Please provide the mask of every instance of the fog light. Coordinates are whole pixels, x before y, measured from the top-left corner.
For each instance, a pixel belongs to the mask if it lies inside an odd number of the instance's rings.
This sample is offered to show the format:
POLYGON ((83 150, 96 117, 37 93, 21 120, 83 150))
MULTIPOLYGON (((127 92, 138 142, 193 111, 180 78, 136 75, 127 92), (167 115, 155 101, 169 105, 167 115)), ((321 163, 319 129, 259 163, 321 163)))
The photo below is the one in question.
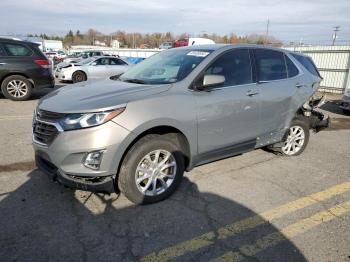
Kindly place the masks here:
POLYGON ((97 170, 101 167, 100 166, 102 159, 104 151, 105 150, 99 150, 101 151, 96 151, 88 153, 86 155, 83 161, 84 166, 89 168, 92 169, 97 170))

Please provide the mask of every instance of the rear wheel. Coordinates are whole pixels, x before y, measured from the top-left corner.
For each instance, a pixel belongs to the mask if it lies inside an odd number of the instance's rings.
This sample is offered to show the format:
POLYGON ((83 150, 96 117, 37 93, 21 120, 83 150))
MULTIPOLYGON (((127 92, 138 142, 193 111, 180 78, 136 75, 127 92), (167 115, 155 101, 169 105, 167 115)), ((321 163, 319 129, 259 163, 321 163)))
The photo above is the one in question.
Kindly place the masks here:
POLYGON ((22 101, 26 100, 31 96, 32 92, 32 86, 28 79, 26 77, 19 75, 14 75, 7 77, 3 82, 1 86, 1 90, 3 94, 5 97, 14 101, 22 101))
POLYGON ((147 135, 134 144, 126 155, 121 167, 119 174, 118 183, 119 188, 125 195, 128 199, 137 204, 145 204, 157 202, 165 199, 173 193, 181 181, 184 171, 184 158, 178 145, 174 142, 166 135, 147 135))
POLYGON ((73 73, 72 78, 73 83, 77 83, 79 82, 86 81, 87 79, 86 75, 85 73, 81 71, 76 71, 78 72, 73 73))
POLYGON ((290 128, 287 130, 288 133, 285 139, 282 143, 281 147, 272 147, 271 149, 276 152, 282 155, 287 156, 296 156, 301 154, 305 149, 308 143, 309 139, 309 126, 306 120, 305 120, 301 118, 297 118, 292 121, 290 128))

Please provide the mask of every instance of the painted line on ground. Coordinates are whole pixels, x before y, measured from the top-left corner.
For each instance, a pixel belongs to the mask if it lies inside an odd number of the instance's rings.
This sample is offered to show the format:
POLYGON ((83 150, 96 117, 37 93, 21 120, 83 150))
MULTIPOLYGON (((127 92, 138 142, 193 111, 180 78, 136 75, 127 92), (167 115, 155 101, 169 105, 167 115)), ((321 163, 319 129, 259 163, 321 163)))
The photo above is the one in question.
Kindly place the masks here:
POLYGON ((252 257, 264 250, 275 246, 286 240, 290 239, 308 231, 317 226, 324 223, 328 222, 345 214, 350 212, 350 201, 349 201, 336 205, 324 211, 315 214, 307 218, 301 220, 282 229, 281 231, 269 234, 258 240, 252 245, 245 245, 239 248, 239 252, 234 252, 230 251, 221 256, 209 261, 214 262, 230 262, 239 261, 244 259, 248 257, 252 257))
POLYGON ((246 230, 251 229, 275 219, 280 218, 286 215, 331 198, 350 190, 350 182, 346 182, 329 188, 323 191, 317 192, 290 202, 259 214, 236 222, 218 229, 219 230, 209 232, 194 238, 156 252, 154 252, 140 259, 141 262, 150 261, 167 261, 200 249, 214 244, 216 239, 222 240, 223 239, 234 236, 246 230))

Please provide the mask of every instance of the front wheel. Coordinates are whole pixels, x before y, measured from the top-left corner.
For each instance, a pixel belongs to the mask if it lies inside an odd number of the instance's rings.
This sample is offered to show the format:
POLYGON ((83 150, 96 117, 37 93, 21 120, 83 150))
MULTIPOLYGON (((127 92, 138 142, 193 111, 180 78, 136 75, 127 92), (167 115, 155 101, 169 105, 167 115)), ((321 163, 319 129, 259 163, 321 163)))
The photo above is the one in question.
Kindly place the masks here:
POLYGON ((85 73, 81 71, 76 71, 78 72, 73 73, 72 78, 73 83, 77 83, 79 82, 86 81, 87 79, 87 77, 85 73))
POLYGON ((308 143, 309 139, 309 126, 306 120, 305 120, 297 118, 292 121, 292 122, 285 139, 282 143, 282 147, 277 148, 273 148, 274 151, 284 156, 296 156, 301 154, 305 149, 308 143))
POLYGON ((157 202, 165 199, 173 193, 181 181, 185 167, 183 155, 178 145, 168 135, 147 135, 134 144, 125 157, 119 172, 118 184, 119 188, 129 200, 137 204, 145 204, 157 202))

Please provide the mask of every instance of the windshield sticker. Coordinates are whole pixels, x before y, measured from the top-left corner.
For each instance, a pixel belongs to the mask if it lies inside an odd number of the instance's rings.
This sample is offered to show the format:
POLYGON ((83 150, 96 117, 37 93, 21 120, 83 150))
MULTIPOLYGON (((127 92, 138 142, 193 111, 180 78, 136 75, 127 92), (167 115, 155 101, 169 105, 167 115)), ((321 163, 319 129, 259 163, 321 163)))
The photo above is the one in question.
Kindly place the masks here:
POLYGON ((209 55, 209 52, 197 51, 192 51, 186 54, 190 56, 203 57, 207 57, 205 56, 209 55))

